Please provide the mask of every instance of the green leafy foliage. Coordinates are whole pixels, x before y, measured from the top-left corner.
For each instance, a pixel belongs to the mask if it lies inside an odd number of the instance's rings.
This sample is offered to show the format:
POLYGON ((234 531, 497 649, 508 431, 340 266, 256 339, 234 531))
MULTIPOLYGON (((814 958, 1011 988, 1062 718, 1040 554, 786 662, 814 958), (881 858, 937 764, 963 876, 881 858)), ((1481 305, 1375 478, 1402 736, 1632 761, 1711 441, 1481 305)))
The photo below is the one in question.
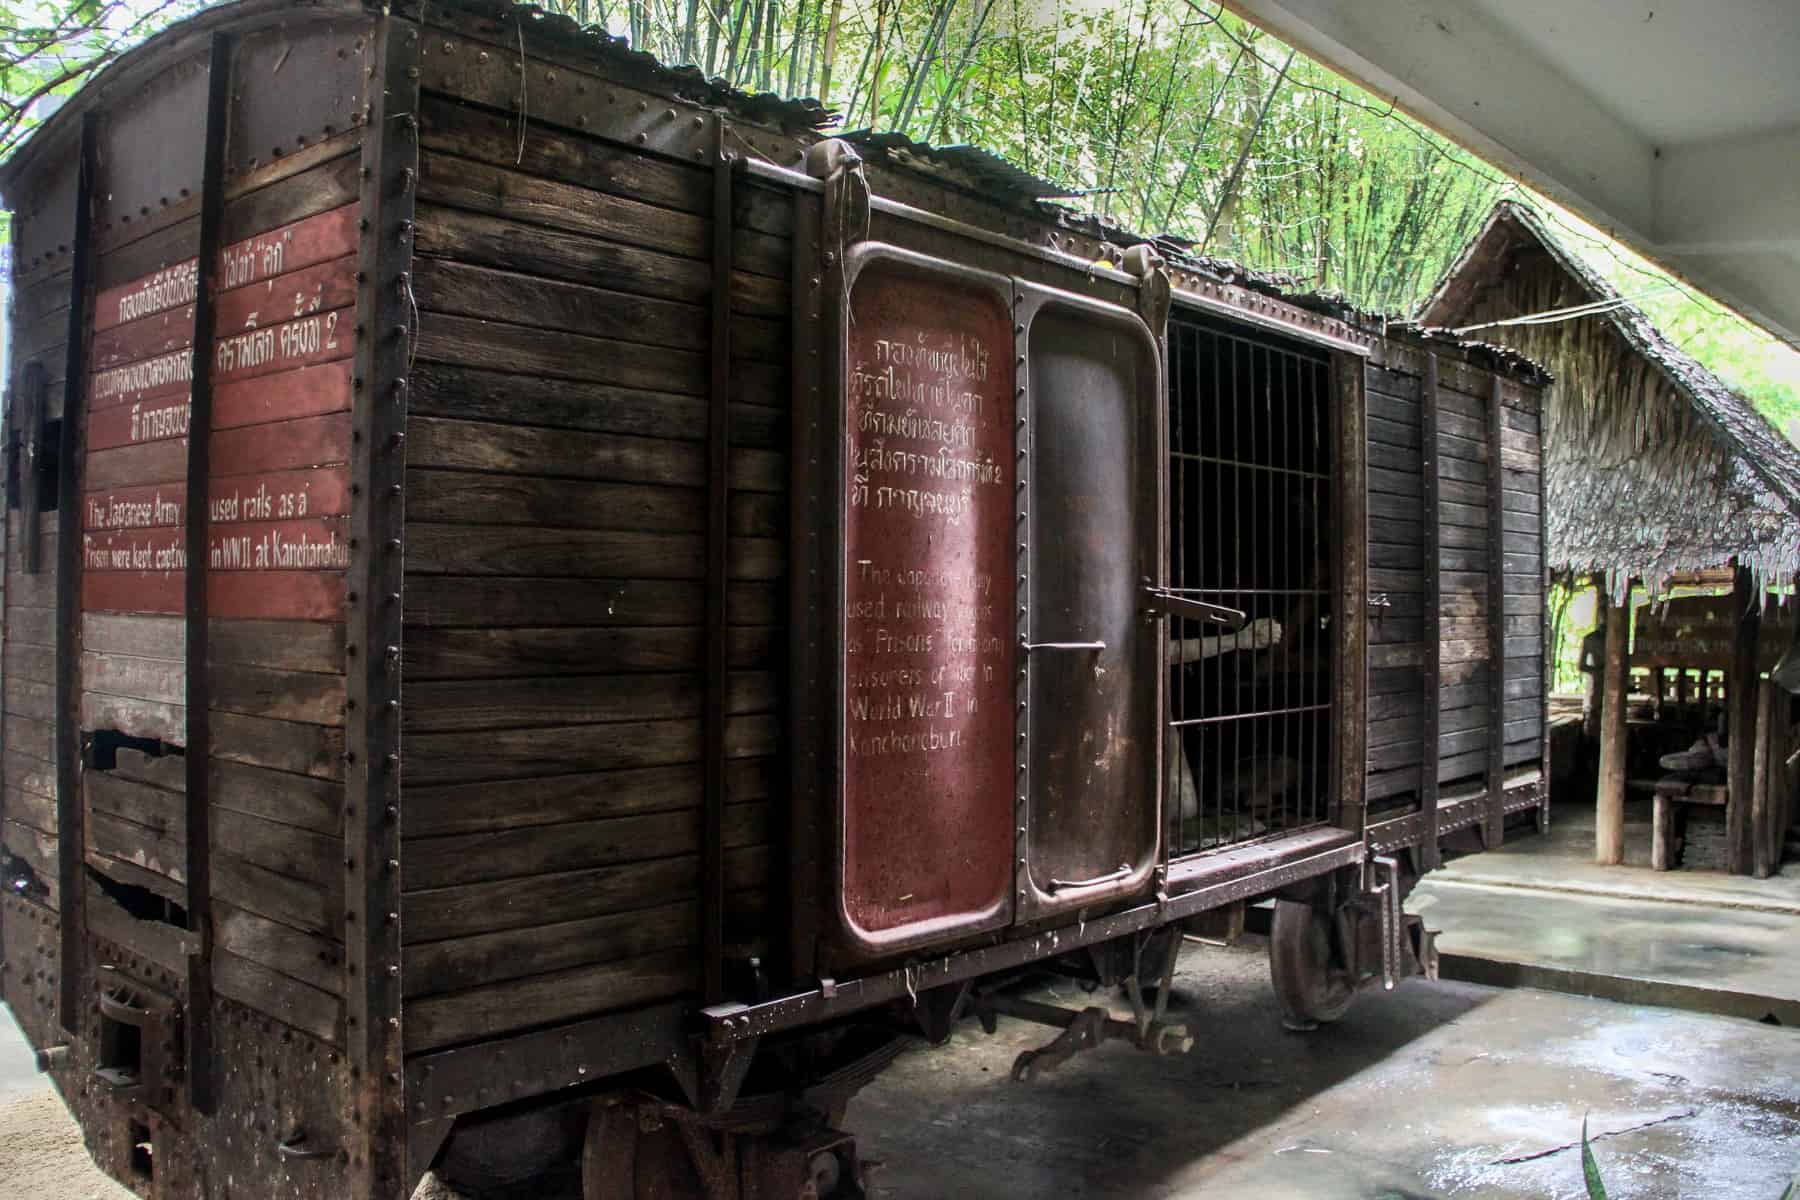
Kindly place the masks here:
MULTIPOLYGON (((692 63, 745 89, 815 97, 841 114, 842 128, 894 130, 936 144, 974 143, 1081 194, 1071 205, 1143 234, 1171 233, 1207 253, 1291 276, 1297 287, 1335 293, 1372 312, 1410 313, 1498 199, 1522 190, 1504 174, 1209 0, 539 0, 539 6, 607 30, 670 63, 692 63)), ((0 0, 0 159, 9 155, 56 97, 68 94, 126 48, 212 0, 0 0)), ((1800 356, 1687 292, 1667 289, 1667 277, 1541 201, 1571 236, 1588 236, 1628 296, 1661 285, 1645 306, 1697 358, 1746 391, 1780 427, 1800 426, 1800 356)))
POLYGON ((1589 1200, 1607 1200, 1607 1193, 1589 1140, 1587 1119, 1584 1115, 1581 1137, 1581 1157, 1584 1180, 1589 1200))

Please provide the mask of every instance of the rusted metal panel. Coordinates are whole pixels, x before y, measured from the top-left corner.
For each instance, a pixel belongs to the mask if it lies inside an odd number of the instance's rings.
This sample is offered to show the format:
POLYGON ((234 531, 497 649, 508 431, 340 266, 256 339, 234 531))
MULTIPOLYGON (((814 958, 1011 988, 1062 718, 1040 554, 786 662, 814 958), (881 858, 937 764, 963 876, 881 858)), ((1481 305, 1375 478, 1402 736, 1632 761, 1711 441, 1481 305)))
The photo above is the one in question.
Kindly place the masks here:
POLYGON ((840 913, 848 940, 863 953, 881 953, 996 926, 1008 920, 1013 872, 1014 471, 1015 413, 1013 336, 1006 281, 866 243, 856 249, 848 305, 843 572, 845 591, 843 676, 844 718, 840 913))
POLYGON ((1160 622, 1146 621, 1141 610, 1146 581, 1160 580, 1161 414, 1165 406, 1157 341, 1136 313, 1042 288, 1023 288, 1016 318, 1025 372, 1027 442, 1018 460, 1027 500, 1022 539, 1030 548, 1020 569, 1026 588, 1025 682, 1019 693, 1028 716, 1024 814, 1026 866, 1018 885, 1021 919, 1098 902, 1141 888, 1156 866, 1161 844, 1159 746, 1162 678, 1160 622))
POLYGON ((236 176, 258 165, 295 153, 360 122, 368 77, 369 31, 365 22, 344 20, 325 22, 312 18, 292 23, 284 22, 244 34, 232 65, 239 85, 225 160, 227 178, 236 176))
POLYGON ((210 65, 204 42, 196 42, 193 55, 166 64, 134 93, 106 106, 99 120, 99 193, 96 216, 100 231, 110 237, 153 226, 174 206, 198 193, 202 176, 204 144, 193 132, 197 116, 206 111, 210 65))

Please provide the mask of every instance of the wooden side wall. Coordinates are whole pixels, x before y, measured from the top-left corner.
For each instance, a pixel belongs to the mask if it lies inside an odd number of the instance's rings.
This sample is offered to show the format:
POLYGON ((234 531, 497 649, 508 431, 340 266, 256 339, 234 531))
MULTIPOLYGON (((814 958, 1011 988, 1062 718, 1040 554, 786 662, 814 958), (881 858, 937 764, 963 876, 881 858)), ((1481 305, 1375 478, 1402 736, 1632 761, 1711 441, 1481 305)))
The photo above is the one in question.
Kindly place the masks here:
POLYGON ((1447 353, 1439 359, 1436 456, 1424 454, 1422 411, 1425 389, 1422 356, 1404 355, 1368 370, 1370 592, 1388 602, 1370 607, 1368 798, 1376 808, 1415 798, 1426 753, 1422 741, 1428 644, 1425 640, 1426 554, 1436 553, 1440 591, 1437 772, 1440 784, 1480 777, 1486 768, 1491 732, 1490 669, 1496 658, 1504 661, 1503 759, 1508 768, 1541 758, 1542 634, 1543 599, 1537 394, 1506 380, 1502 393, 1502 543, 1498 551, 1504 582, 1501 646, 1490 644, 1490 574, 1495 558, 1489 522, 1489 442, 1490 374, 1447 353), (1425 468, 1436 470, 1439 505, 1438 546, 1427 547, 1422 500, 1425 468))
MULTIPOLYGON (((215 991, 328 1040, 337 1039, 341 1020, 342 798, 345 516, 349 502, 350 353, 356 267, 357 140, 342 136, 315 147, 266 184, 229 195, 224 209, 215 344, 207 359, 213 382, 209 499, 207 679, 211 725, 210 808, 215 991)), ((147 890, 185 907, 186 575, 190 560, 185 529, 189 391, 198 215, 186 214, 132 240, 104 245, 98 258, 84 461, 79 700, 82 732, 135 739, 110 770, 101 763, 83 773, 88 863, 112 882, 147 890)))
MULTIPOLYGON (((415 287, 422 325, 408 425, 403 826, 406 1047, 410 1053, 679 994, 697 982, 707 412, 712 343, 712 171, 534 125, 520 138, 516 120, 427 93, 423 107, 415 287)), ((770 792, 777 772, 786 480, 790 199, 740 180, 736 185, 731 331, 728 784, 724 823, 730 944, 753 953, 767 881, 770 792)))
MULTIPOLYGON (((56 671, 55 642, 58 521, 54 488, 46 478, 38 490, 43 503, 37 526, 37 571, 25 573, 25 507, 8 502, 0 528, 4 541, 4 580, 0 590, 0 876, 7 898, 0 916, 7 969, 0 977, 0 994, 34 1046, 56 1037, 60 975, 61 921, 66 907, 61 896, 55 739, 56 671)), ((17 438, 27 425, 22 386, 29 371, 41 370, 45 379, 43 445, 55 448, 64 404, 80 157, 73 147, 58 160, 45 165, 30 192, 11 197, 14 276, 11 291, 6 429, 17 438)), ((22 503, 38 478, 26 461, 8 461, 7 493, 22 503)))

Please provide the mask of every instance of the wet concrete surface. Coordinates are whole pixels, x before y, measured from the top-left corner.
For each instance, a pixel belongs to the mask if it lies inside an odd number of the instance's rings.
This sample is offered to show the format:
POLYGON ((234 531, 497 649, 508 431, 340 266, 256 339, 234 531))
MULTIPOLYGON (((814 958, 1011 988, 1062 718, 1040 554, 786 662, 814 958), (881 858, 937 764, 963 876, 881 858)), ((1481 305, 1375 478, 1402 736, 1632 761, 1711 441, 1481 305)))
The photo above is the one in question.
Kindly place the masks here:
MULTIPOLYGON (((1007 1073, 1016 1053, 1048 1041, 1052 1031, 1005 1019, 992 1039, 965 1022, 949 1048, 912 1050, 852 1104, 849 1121, 867 1154, 888 1162, 880 1178, 892 1200, 936 1200, 947 1197, 1306 1197, 1321 1200, 1408 1200, 1421 1197, 1582 1197, 1578 1142, 1585 1115, 1614 1197, 1777 1197, 1800 1162, 1800 1032, 1743 1021, 1542 992, 1409 980, 1391 995, 1365 994, 1340 1024, 1308 1034, 1286 1033, 1276 1021, 1263 950, 1251 944, 1229 949, 1189 947, 1177 987, 1195 1002, 1186 1014, 1198 1044, 1185 1058, 1158 1059, 1117 1042, 1076 1058, 1034 1084, 1013 1084, 1007 1073)), ((1078 1007, 1096 1000, 1066 987, 1059 1002, 1078 1007)))
POLYGON ((1549 835, 1515 834, 1498 850, 1455 859, 1428 878, 1433 882, 1458 882, 1623 899, 1680 902, 1800 915, 1800 863, 1789 863, 1768 879, 1731 875, 1721 871, 1684 868, 1659 872, 1649 868, 1651 844, 1651 803, 1637 798, 1627 804, 1625 834, 1626 861, 1623 865, 1602 867, 1594 863, 1595 817, 1592 803, 1555 805, 1549 835))
POLYGON ((1446 976, 1476 982, 1548 988, 1615 999, 1800 1024, 1800 863, 1766 880, 1698 870, 1654 871, 1630 864, 1648 855, 1648 807, 1640 804, 1627 810, 1643 821, 1627 821, 1627 866, 1594 865, 1592 808, 1558 806, 1549 836, 1515 836, 1498 851, 1456 859, 1421 882, 1407 905, 1441 933, 1438 943, 1446 976))

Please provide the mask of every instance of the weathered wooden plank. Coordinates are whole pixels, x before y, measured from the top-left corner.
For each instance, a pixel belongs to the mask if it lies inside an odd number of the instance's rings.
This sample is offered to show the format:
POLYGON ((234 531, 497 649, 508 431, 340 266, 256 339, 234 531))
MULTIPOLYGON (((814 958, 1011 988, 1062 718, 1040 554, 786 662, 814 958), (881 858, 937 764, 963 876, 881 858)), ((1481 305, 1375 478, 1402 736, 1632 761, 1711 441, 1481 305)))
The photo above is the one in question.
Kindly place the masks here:
POLYGON ((345 660, 345 635, 342 623, 235 619, 219 619, 208 622, 208 657, 213 664, 325 673, 342 672, 345 660))
MULTIPOLYGON (((429 574, 670 579, 692 579, 704 576, 705 537, 693 535, 629 532, 618 530, 576 530, 510 526, 496 527, 417 523, 409 526, 407 566, 410 573, 429 574)), ((775 538, 733 538, 729 552, 730 578, 740 580, 775 580, 783 574, 785 543, 775 538)))
POLYGON ((260 817, 215 806, 210 813, 211 835, 215 846, 229 846, 232 853, 253 864, 282 875, 320 885, 342 875, 343 844, 340 838, 270 821, 260 817))
POLYGON ((42 797, 54 804, 56 795, 56 772, 54 763, 20 754, 8 745, 4 757, 5 786, 10 791, 15 789, 42 797))
MULTIPOLYGON (((624 291, 521 273, 517 268, 501 269, 440 259, 420 259, 415 277, 416 302, 427 312, 494 321, 517 321, 519 314, 529 313, 534 326, 683 352, 706 352, 710 345, 708 311, 699 304, 640 296, 624 291)), ((770 318, 735 315, 731 321, 731 352, 741 359, 780 363, 788 350, 785 324, 770 318)))
MULTIPOLYGON (((424 314, 417 344, 417 356, 424 361, 489 370, 538 373, 553 377, 697 396, 703 395, 711 367, 707 355, 648 347, 622 341, 438 313, 424 314)), ((749 360, 733 360, 734 395, 742 402, 779 408, 785 373, 781 366, 749 360)))
POLYGON ((249 862, 221 847, 214 847, 210 865, 215 901, 224 901, 301 931, 314 933, 328 940, 340 933, 341 885, 328 892, 311 882, 294 879, 249 862))
POLYGON ((3 662, 4 678, 9 686, 15 681, 24 681, 52 686, 56 683, 54 648, 12 641, 7 639, 0 657, 3 662))
POLYGON ((264 967, 333 995, 341 994, 343 985, 341 945, 320 936, 302 931, 228 904, 215 904, 213 910, 215 946, 264 967))
POLYGON ((341 728, 291 722, 217 711, 211 716, 213 758, 323 778, 342 779, 344 740, 341 728))
MULTIPOLYGON (((705 485, 705 456, 702 444, 653 438, 478 422, 416 417, 409 421, 409 466, 510 473, 532 477, 697 487, 705 485)), ((786 456, 777 452, 742 448, 731 455, 731 486, 746 491, 782 492, 786 485, 786 456)))
MULTIPOLYGON (((700 716, 704 693, 703 678, 698 674, 636 674, 632 675, 563 676, 415 683, 409 686, 404 726, 406 734, 482 730, 700 716)), ((769 672, 734 672, 727 681, 727 712, 734 714, 773 711, 777 702, 775 677, 769 672)))
POLYGON ((48 761, 55 761, 55 727, 51 722, 7 714, 0 726, 4 733, 4 745, 8 751, 19 753, 28 757, 48 761))
MULTIPOLYGON (((698 856, 686 855, 656 861, 502 880, 406 894, 403 899, 402 930, 407 945, 513 929, 527 928, 656 906, 694 897, 698 884, 698 856)), ((758 887, 766 880, 769 857, 766 847, 730 850, 725 857, 727 889, 736 890, 758 887)))
POLYGON ((611 963, 570 969, 451 994, 426 997, 408 1003, 404 1032, 406 1053, 411 1054, 492 1035, 495 1030, 523 1028, 635 1005, 684 993, 697 986, 698 958, 687 948, 611 963))
MULTIPOLYGON (((703 441, 706 428, 707 398, 495 370, 482 370, 432 362, 416 363, 409 414, 413 417, 440 417, 493 423, 676 440, 703 441)), ((730 408, 734 447, 754 449, 785 448, 788 439, 785 408, 734 401, 730 408)), ((408 456, 413 465, 424 465, 416 457, 408 456)), ((767 397, 785 403, 785 396, 767 397)))
POLYGON ((142 827, 157 835, 170 838, 176 845, 185 844, 185 809, 181 793, 152 786, 102 770, 90 770, 84 773, 84 790, 89 811, 108 814, 142 827))
POLYGON ((214 662, 208 672, 210 697, 214 711, 225 711, 309 724, 334 726, 343 724, 345 709, 345 683, 343 674, 328 674, 222 664, 214 662))
POLYGON ((130 737, 151 739, 177 746, 186 745, 186 711, 184 705, 116 696, 95 692, 84 692, 80 701, 80 718, 83 729, 113 731, 130 737))
POLYGON ((281 1023, 311 1035, 331 1045, 341 1045, 342 1002, 338 997, 269 969, 215 945, 212 961, 212 985, 215 992, 271 1016, 281 1023))
MULTIPOLYGON (((697 761, 700 753, 700 728, 697 720, 668 720, 491 731, 477 740, 462 734, 422 734, 408 738, 408 780, 420 785, 566 774, 589 770, 658 766, 697 761)), ((726 753, 736 758, 772 753, 780 738, 780 719, 768 714, 733 717, 726 724, 726 753)))
POLYGON ((4 788, 4 803, 0 807, 6 819, 15 821, 50 836, 54 836, 57 829, 57 810, 55 801, 50 797, 9 785, 4 788))
MULTIPOLYGON (((482 833, 410 840, 406 849, 405 875, 407 890, 420 891, 493 880, 579 870, 608 865, 641 862, 699 852, 702 814, 697 807, 668 812, 482 833)), ((723 824, 724 845, 729 849, 762 845, 769 841, 768 806, 764 801, 727 806, 723 824)))
MULTIPOLYGON (((702 799, 702 770, 699 762, 671 766, 611 772, 590 772, 495 783, 452 784, 429 787, 409 785, 402 817, 404 836, 409 839, 489 832, 505 832, 536 826, 578 822, 697 807, 702 799)), ((727 764, 726 793, 734 804, 765 799, 773 793, 773 760, 768 758, 734 759, 727 764)))
POLYGON ((138 657, 120 653, 101 653, 85 649, 81 657, 80 687, 85 692, 178 705, 185 699, 185 663, 176 660, 138 657))
MULTIPOLYGON (((578 528, 693 533, 706 529, 705 493, 702 489, 417 469, 407 471, 408 520, 424 524, 524 525, 540 528, 578 528)), ((774 537, 786 534, 785 498, 768 493, 737 493, 730 500, 731 533, 740 536, 774 537)))
POLYGON ((166 922, 136 918, 107 893, 103 885, 90 875, 86 884, 86 906, 82 914, 88 931, 171 972, 185 973, 187 965, 183 931, 166 922))
MULTIPOLYGON (((633 245, 564 232, 497 216, 432 205, 419 205, 416 252, 424 258, 439 257, 581 282, 603 279, 615 290, 699 304, 711 296, 711 264, 633 245)), ((745 271, 733 271, 732 306, 736 313, 786 319, 790 295, 786 280, 745 271)))
MULTIPOLYGON (((656 672, 695 670, 700 663, 702 632, 695 627, 599 628, 432 628, 409 629, 402 643, 408 680, 446 679, 536 675, 577 675, 643 671, 656 672)), ((775 631, 767 627, 736 627, 729 632, 729 655, 732 668, 767 667, 772 661, 775 631)))
MULTIPOLYGON (((699 626, 704 612, 703 585, 696 581, 640 580, 573 580, 533 579, 527 584, 515 579, 472 577, 409 576, 405 599, 409 644, 413 636, 409 627, 599 626, 699 626)), ((732 583, 728 596, 728 616, 733 625, 766 626, 775 624, 782 599, 773 584, 732 583)))
POLYGON ((404 949, 403 981, 409 1003, 416 997, 462 989, 477 983, 490 983, 649 953, 690 944, 698 927, 698 905, 690 900, 643 910, 409 946, 404 949))
POLYGON ((88 849, 92 852, 136 867, 169 882, 165 884, 153 884, 153 890, 180 903, 186 903, 185 888, 180 886, 185 877, 185 840, 175 831, 159 831, 98 811, 89 811, 84 822, 88 849))
MULTIPOLYGON (((528 174, 594 189, 693 214, 710 216, 714 206, 709 170, 677 163, 603 142, 541 130, 528 140, 521 155, 513 117, 449 102, 446 98, 428 94, 421 105, 421 142, 429 150, 451 153, 497 166, 520 169, 528 174)), ((733 189, 734 223, 782 238, 792 234, 792 213, 784 195, 764 188, 744 186, 733 189)))
POLYGON ((44 721, 54 721, 56 711, 55 688, 51 685, 34 683, 26 681, 11 681, 5 689, 4 712, 44 721))

